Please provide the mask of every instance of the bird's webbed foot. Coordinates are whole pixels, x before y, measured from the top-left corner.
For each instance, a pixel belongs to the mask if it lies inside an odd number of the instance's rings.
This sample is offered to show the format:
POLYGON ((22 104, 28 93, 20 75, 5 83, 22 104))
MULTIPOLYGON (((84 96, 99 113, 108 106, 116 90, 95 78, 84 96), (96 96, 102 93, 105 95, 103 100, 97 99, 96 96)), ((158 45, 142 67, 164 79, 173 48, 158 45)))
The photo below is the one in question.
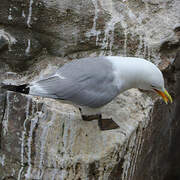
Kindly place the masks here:
POLYGON ((98 121, 98 123, 100 130, 104 131, 105 130, 110 130, 119 128, 119 126, 116 122, 111 119, 113 118, 104 119, 100 118, 98 121))

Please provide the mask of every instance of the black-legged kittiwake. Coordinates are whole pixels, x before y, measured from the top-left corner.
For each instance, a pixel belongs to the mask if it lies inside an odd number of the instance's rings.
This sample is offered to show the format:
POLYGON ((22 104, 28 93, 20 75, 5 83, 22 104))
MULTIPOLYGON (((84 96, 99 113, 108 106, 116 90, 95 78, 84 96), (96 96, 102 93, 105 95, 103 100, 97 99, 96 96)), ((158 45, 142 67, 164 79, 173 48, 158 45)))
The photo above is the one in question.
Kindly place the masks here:
POLYGON ((91 109, 92 116, 83 113, 82 118, 85 120, 91 120, 98 117, 99 119, 99 125, 102 130, 111 129, 117 128, 118 126, 115 122, 109 119, 102 119, 100 113, 96 111, 113 100, 116 96, 125 91, 132 88, 137 88, 154 91, 158 93, 163 99, 165 103, 172 102, 172 98, 167 91, 164 86, 164 79, 162 74, 160 70, 152 63, 144 59, 138 58, 129 57, 109 56, 104 56, 102 57, 94 57, 84 58, 72 61, 66 64, 61 67, 52 75, 41 80, 17 86, 15 85, 3 85, 2 88, 9 90, 31 95, 44 97, 62 100, 66 102, 70 102, 82 108, 87 109, 91 109))

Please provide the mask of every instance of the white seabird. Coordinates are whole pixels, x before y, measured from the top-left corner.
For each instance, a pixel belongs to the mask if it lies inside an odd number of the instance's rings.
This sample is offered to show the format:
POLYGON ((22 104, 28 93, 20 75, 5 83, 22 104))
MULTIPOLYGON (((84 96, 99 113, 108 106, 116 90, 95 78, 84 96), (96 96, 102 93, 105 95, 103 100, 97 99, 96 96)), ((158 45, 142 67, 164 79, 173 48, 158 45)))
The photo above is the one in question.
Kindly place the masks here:
POLYGON ((59 68, 54 74, 48 77, 41 80, 18 86, 12 85, 5 85, 1 87, 8 90, 9 90, 32 95, 62 100, 66 102, 70 102, 80 107, 84 107, 93 110, 91 116, 85 114, 81 115, 84 120, 91 120, 98 117, 93 115, 98 114, 100 128, 103 130, 116 128, 118 127, 116 123, 109 119, 103 120, 100 115, 96 110, 99 109, 113 100, 116 96, 125 91, 132 88, 137 88, 154 91, 158 93, 163 99, 165 103, 172 102, 172 98, 167 91, 164 86, 164 79, 162 74, 160 70, 152 63, 144 59, 130 57, 108 56, 101 57, 94 57, 84 58, 72 61, 59 68), (106 126, 102 123, 105 122, 106 126), (108 126, 106 123, 108 122, 108 126))

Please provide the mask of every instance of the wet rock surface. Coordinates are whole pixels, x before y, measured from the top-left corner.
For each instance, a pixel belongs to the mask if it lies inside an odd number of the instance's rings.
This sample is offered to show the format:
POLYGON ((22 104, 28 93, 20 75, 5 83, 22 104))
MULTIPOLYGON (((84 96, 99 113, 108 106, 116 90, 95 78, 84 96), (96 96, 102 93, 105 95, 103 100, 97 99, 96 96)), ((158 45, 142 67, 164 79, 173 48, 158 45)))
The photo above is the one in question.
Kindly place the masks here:
POLYGON ((18 84, 38 79, 45 75, 50 73, 66 62, 76 58, 100 55, 136 56, 145 58, 159 66, 165 76, 167 88, 173 96, 174 101, 173 105, 165 105, 156 97, 150 97, 145 93, 133 89, 122 94, 104 109, 103 118, 112 118, 121 127, 117 130, 103 131, 99 130, 97 121, 87 122, 82 121, 79 110, 72 106, 54 100, 38 98, 0 90, 0 179, 58 179, 74 179, 145 180, 160 180, 179 179, 179 136, 180 132, 179 117, 179 94, 180 90, 179 77, 180 25, 180 4, 179 0, 157 1, 139 1, 85 0, 71 1, 48 0, 36 1, 30 0, 25 2, 20 0, 10 1, 2 0, 0 8, 0 82, 18 84))

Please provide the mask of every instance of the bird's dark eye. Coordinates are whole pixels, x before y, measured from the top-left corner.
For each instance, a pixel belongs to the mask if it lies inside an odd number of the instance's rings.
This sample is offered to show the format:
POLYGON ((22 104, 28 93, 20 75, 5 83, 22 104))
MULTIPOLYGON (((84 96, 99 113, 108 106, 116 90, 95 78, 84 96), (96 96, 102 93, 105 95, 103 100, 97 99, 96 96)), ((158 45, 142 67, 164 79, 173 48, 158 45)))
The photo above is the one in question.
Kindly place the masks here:
POLYGON ((155 88, 157 86, 151 85, 152 88, 155 88))

